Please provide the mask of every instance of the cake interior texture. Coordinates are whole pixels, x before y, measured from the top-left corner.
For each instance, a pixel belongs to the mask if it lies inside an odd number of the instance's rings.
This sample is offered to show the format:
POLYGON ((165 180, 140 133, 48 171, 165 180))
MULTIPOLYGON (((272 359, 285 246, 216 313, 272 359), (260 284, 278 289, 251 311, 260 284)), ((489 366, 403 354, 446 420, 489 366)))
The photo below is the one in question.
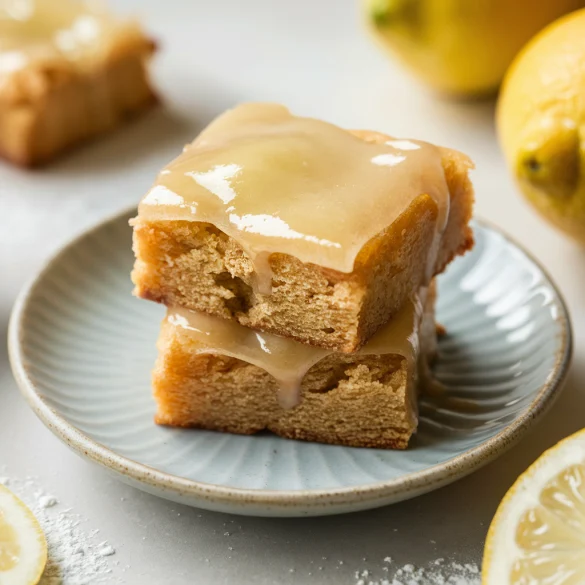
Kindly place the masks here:
POLYGON ((165 320, 162 325, 158 345, 159 353, 153 374, 154 395, 157 405, 156 423, 166 425, 197 428, 251 435, 266 429, 282 437, 350 446, 405 449, 418 424, 417 401, 419 371, 425 375, 436 348, 436 328, 434 322, 434 287, 426 300, 423 316, 418 322, 414 343, 416 349, 414 362, 399 354, 374 355, 361 353, 352 355, 336 352, 330 353, 310 368, 302 380, 299 404, 293 408, 283 408, 278 401, 279 386, 276 380, 264 369, 235 357, 208 353, 209 348, 197 341, 182 327, 165 320))

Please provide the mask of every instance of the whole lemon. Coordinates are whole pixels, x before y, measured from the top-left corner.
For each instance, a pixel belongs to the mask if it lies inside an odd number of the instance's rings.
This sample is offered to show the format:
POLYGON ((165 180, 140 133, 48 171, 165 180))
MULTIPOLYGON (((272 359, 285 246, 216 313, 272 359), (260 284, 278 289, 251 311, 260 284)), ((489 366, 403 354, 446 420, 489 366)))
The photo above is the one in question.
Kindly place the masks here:
POLYGON ((478 95, 495 92, 501 82, 507 68, 517 53, 530 38, 550 22, 572 10, 585 6, 585 0, 364 0, 366 18, 376 38, 388 49, 402 60, 410 69, 431 86, 441 92, 463 96, 478 95))
POLYGON ((547 27, 529 43, 517 57, 506 76, 497 107, 497 124, 500 141, 510 168, 527 198, 545 218, 576 239, 585 243, 585 10, 580 10, 564 17, 547 27))

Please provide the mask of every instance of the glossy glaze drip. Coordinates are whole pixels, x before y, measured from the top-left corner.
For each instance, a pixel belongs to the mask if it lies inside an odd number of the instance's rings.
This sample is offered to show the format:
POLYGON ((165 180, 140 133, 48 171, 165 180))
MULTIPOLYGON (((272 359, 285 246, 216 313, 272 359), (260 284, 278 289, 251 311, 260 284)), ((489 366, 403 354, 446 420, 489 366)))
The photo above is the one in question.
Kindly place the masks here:
POLYGON ((355 258, 366 242, 393 223, 419 195, 429 194, 438 206, 437 235, 444 229, 449 213, 449 196, 439 149, 432 145, 414 140, 387 140, 380 144, 362 139, 338 127, 318 120, 292 116, 284 106, 272 104, 244 104, 224 114, 211 123, 185 151, 161 172, 155 184, 139 205, 139 216, 147 220, 191 220, 211 223, 238 242, 254 263, 258 289, 265 294, 271 293, 271 273, 267 259, 271 253, 286 253, 306 262, 348 273, 353 270, 355 258))
MULTIPOLYGON (((275 378, 279 386, 279 402, 283 408, 292 408, 298 404, 302 379, 311 367, 334 351, 302 344, 290 339, 271 334, 255 331, 242 326, 234 321, 222 319, 181 308, 175 307, 168 310, 167 319, 172 325, 184 329, 200 346, 199 353, 230 356, 260 367, 275 378)), ((394 354, 403 356, 408 360, 410 367, 414 368, 419 351, 418 332, 422 311, 421 297, 417 295, 413 301, 409 301, 394 319, 377 333, 358 353, 358 355, 381 355, 394 354)))
POLYGON ((101 58, 111 47, 113 41, 123 36, 127 42, 133 35, 140 35, 137 25, 132 22, 121 22, 113 19, 100 3, 75 0, 7 0, 0 5, 0 79, 33 63, 58 61, 73 64, 80 67, 89 64, 96 58, 101 58))

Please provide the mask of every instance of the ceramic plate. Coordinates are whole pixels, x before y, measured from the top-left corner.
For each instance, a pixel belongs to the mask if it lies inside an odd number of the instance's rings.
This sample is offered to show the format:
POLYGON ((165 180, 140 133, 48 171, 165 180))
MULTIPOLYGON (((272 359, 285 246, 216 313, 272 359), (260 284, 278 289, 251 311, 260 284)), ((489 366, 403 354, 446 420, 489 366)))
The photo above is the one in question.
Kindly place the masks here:
POLYGON ((559 391, 570 360, 571 334, 566 308, 556 288, 536 262, 498 231, 480 222, 475 223, 477 244, 473 252, 453 263, 439 281, 438 319, 449 332, 440 342, 436 376, 447 390, 421 400, 419 430, 409 449, 403 452, 324 445, 282 439, 268 434, 240 436, 205 431, 162 428, 153 423, 154 405, 150 388, 150 370, 156 355, 155 341, 164 311, 161 306, 131 297, 129 274, 132 265, 130 213, 125 213, 82 235, 57 254, 18 298, 13 313, 8 337, 13 371, 26 400, 51 431, 82 456, 110 470, 122 480, 154 494, 185 504, 239 514, 275 516, 321 515, 367 509, 406 499, 448 484, 494 459, 521 437, 534 422, 541 417, 559 391))

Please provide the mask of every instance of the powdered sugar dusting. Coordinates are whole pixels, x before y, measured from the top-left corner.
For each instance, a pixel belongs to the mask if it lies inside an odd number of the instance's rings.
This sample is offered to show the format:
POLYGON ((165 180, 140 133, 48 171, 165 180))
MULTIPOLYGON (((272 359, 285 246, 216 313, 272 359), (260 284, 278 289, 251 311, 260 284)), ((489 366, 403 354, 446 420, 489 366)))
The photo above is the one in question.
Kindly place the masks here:
POLYGON ((481 585, 480 568, 474 563, 462 564, 454 561, 448 562, 443 558, 439 558, 431 562, 425 567, 417 567, 410 563, 398 568, 393 567, 391 557, 387 557, 383 560, 387 563, 382 569, 387 573, 384 577, 374 578, 369 570, 365 569, 355 572, 355 585, 481 585))
POLYGON ((105 583, 119 583, 120 579, 115 579, 112 574, 113 568, 112 557, 116 552, 114 547, 107 541, 95 542, 99 529, 88 530, 84 528, 86 520, 59 501, 56 496, 46 493, 34 476, 24 479, 1 477, 0 482, 8 487, 28 505, 38 520, 46 536, 49 552, 47 567, 38 585, 99 585, 105 583))
MULTIPOLYGON (((116 549, 110 542, 98 536, 100 532, 99 528, 89 529, 84 526, 86 520, 65 506, 57 497, 46 492, 39 484, 37 478, 29 477, 23 480, 5 476, 5 469, 0 466, 0 483, 9 486, 33 511, 45 533, 49 547, 49 559, 46 570, 39 585, 106 585, 124 582, 113 575, 114 570, 124 572, 129 566, 122 567, 116 559, 116 549)), ((371 568, 363 568, 353 573, 354 580, 349 579, 345 582, 354 585, 481 585, 480 569, 476 563, 463 563, 439 557, 420 567, 408 562, 400 567, 390 555, 384 557, 371 568)), ((349 563, 339 559, 334 561, 333 567, 341 573, 349 563)), ((322 566, 312 567, 309 576, 327 573, 327 567, 322 566)), ((287 572, 292 575, 297 574, 299 568, 290 567, 287 572)), ((231 537, 233 532, 223 530, 224 537, 231 537)), ((233 546, 228 546, 229 552, 234 550, 233 546)), ((205 558, 205 563, 209 564, 211 559, 205 558)), ((322 556, 321 560, 326 561, 328 557, 322 556)), ((364 564, 368 559, 363 557, 364 564)))

